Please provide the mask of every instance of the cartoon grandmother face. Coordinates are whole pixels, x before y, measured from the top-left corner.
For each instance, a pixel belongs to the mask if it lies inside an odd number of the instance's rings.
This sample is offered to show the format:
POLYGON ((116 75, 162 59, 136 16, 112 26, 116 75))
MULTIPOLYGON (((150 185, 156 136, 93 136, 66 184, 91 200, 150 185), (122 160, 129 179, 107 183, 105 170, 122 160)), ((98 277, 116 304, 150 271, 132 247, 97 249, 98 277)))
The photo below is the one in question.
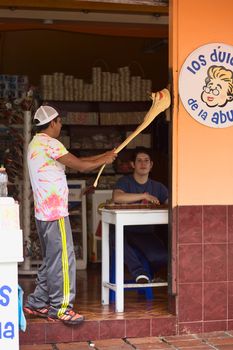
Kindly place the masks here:
POLYGON ((203 87, 203 91, 201 95, 202 101, 206 103, 208 107, 213 107, 217 106, 221 107, 225 106, 228 102, 233 100, 233 72, 224 68, 223 66, 210 66, 207 73, 207 77, 204 82, 206 83, 203 87))

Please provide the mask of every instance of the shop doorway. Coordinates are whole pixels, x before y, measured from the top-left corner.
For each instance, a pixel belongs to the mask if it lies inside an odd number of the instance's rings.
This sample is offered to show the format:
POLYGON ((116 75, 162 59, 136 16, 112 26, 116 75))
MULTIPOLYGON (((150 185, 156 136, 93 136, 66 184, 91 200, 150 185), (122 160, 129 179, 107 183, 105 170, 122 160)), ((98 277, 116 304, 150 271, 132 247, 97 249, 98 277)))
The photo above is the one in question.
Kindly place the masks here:
MULTIPOLYGON (((42 23, 39 19, 26 18, 14 20, 5 18, 5 29, 1 33, 1 71, 11 75, 27 75, 32 86, 41 86, 42 76, 61 73, 85 80, 91 79, 93 67, 100 67, 102 72, 113 73, 122 67, 128 67, 132 76, 151 81, 153 91, 159 91, 168 85, 168 21, 163 18, 166 24, 156 24, 140 22, 143 16, 134 13, 138 18, 138 23, 118 22, 101 21, 101 14, 98 12, 98 21, 83 21, 77 25, 75 20, 68 21, 49 19, 48 12, 42 23)), ((151 176, 169 187, 169 163, 170 159, 169 142, 169 137, 170 120, 165 114, 159 117, 148 131, 150 138, 150 147, 153 151, 155 165, 151 176)), ((94 283, 100 284, 100 280, 95 276, 100 276, 100 264, 96 255, 93 260, 92 240, 93 232, 89 232, 91 224, 87 222, 88 242, 88 259, 87 270, 78 271, 78 281, 86 286, 83 290, 83 300, 87 294, 89 299, 92 294, 88 287, 94 283), (92 275, 96 282, 88 282, 92 275)), ((130 149, 122 153, 117 169, 112 170, 119 175, 125 171, 129 159, 130 149)), ((146 111, 149 105, 149 101, 141 103, 133 100, 131 106, 128 106, 130 112, 146 111)), ((96 101, 92 104, 88 101, 75 101, 74 104, 81 102, 84 112, 91 111, 96 107, 96 101)), ((34 250, 29 251, 35 269, 39 259, 38 247, 33 244, 34 250)), ((68 131, 67 125, 63 137, 67 137, 70 131, 73 139, 81 137, 78 130, 76 135, 73 127, 68 131)), ((109 107, 112 112, 122 108, 120 104, 124 101, 111 101, 113 105, 109 107)), ((98 125, 86 131, 87 136, 94 134, 100 135, 98 125)), ((133 129, 133 125, 122 123, 125 135, 133 129)), ((70 107, 60 101, 53 101, 63 110, 70 107)), ((160 296, 163 311, 167 306, 167 298, 160 296)), ((109 12, 102 12, 102 19, 114 14, 109 12)), ((79 179, 91 182, 92 177, 79 177, 79 179)), ((164 16, 155 12, 151 16, 159 18, 164 16)), ((73 180, 77 177, 73 174, 68 175, 73 180)), ((119 11, 118 15, 123 16, 127 15, 119 11)), ((106 191, 111 188, 101 187, 106 191)), ((31 239, 36 241, 36 234, 31 239)), ((40 102, 43 98, 37 95, 40 102)), ((26 280, 25 285, 31 288, 26 280)), ((118 130, 114 136, 118 138, 118 130)), ((81 154, 77 150, 73 153, 81 154)), ((101 130, 109 128, 105 126, 101 130)), ((107 130, 102 137, 106 136, 107 130)))

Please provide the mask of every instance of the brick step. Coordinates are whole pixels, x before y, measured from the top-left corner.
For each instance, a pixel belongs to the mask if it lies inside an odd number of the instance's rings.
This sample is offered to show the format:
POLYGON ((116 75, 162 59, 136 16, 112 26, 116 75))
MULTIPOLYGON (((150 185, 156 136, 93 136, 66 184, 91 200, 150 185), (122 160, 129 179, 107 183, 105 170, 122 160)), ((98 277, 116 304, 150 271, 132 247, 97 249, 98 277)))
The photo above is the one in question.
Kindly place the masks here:
POLYGON ((96 340, 107 339, 131 337, 146 337, 172 335, 176 335, 176 317, 168 314, 163 316, 151 317, 146 317, 140 318, 139 314, 137 318, 130 318, 124 319, 123 315, 117 315, 115 319, 107 319, 108 315, 106 313, 106 319, 88 319, 80 325, 72 326, 63 324, 60 320, 54 322, 37 318, 27 318, 27 327, 26 332, 20 332, 20 344, 46 344, 55 343, 92 341, 96 340))

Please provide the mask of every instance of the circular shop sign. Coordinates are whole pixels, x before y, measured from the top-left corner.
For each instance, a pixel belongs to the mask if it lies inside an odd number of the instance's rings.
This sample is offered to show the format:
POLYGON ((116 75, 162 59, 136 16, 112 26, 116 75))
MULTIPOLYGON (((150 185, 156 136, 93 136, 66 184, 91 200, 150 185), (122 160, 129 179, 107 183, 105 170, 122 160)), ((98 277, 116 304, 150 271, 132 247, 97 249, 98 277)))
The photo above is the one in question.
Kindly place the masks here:
POLYGON ((181 69, 179 77, 179 93, 183 104, 188 113, 197 121, 207 126, 215 128, 224 128, 233 126, 233 46, 222 44, 224 43, 212 43, 200 47, 190 54, 185 61, 181 69))

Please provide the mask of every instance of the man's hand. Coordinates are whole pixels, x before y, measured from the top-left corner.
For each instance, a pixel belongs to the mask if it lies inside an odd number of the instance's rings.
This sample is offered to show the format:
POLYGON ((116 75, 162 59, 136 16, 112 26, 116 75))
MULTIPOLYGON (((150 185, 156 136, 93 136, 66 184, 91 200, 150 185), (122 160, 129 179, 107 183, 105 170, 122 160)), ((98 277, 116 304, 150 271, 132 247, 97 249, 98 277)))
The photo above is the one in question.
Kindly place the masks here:
POLYGON ((157 197, 154 196, 149 194, 150 193, 145 192, 143 195, 144 199, 143 197, 143 202, 146 201, 149 203, 151 203, 155 204, 160 205, 160 202, 157 197))
POLYGON ((117 155, 115 152, 115 150, 113 150, 105 152, 104 156, 105 158, 105 162, 106 164, 110 164, 116 159, 117 155))

